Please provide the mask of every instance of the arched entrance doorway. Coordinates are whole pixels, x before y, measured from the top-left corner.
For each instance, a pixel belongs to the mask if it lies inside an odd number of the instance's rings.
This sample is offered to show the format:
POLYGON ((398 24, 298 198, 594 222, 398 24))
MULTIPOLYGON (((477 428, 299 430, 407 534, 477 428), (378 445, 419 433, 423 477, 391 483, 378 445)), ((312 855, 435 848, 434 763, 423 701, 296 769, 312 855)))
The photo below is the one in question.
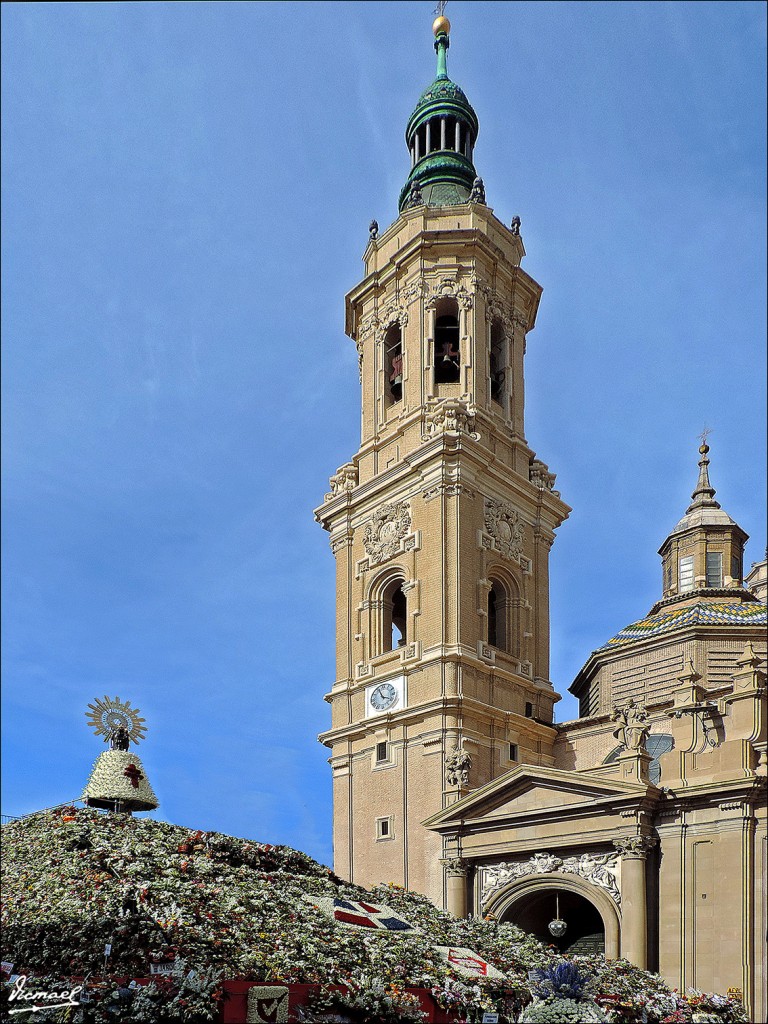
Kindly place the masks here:
POLYGON ((484 903, 483 912, 494 915, 498 920, 515 924, 549 944, 555 945, 563 952, 586 954, 602 952, 609 959, 619 958, 621 925, 619 910, 612 897, 600 888, 567 873, 549 872, 529 875, 503 886, 484 903), (560 916, 568 926, 565 934, 560 941, 553 937, 547 927, 556 915, 556 907, 559 899, 560 916))
POLYGON ((582 896, 574 892, 547 889, 532 892, 522 897, 510 906, 504 914, 502 920, 509 922, 534 935, 544 943, 556 946, 561 953, 585 955, 605 953, 605 931, 600 913, 594 905, 582 896), (567 924, 567 930, 561 938, 553 937, 547 926, 555 918, 559 903, 559 918, 567 924))

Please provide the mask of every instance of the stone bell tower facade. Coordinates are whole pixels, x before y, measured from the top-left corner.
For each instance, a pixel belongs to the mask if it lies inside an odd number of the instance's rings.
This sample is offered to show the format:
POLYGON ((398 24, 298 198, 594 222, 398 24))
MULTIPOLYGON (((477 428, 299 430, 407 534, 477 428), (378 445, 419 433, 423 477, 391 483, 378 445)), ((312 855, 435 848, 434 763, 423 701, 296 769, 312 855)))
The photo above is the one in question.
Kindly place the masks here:
POLYGON ((494 216, 472 162, 478 121, 463 91, 447 77, 448 21, 435 21, 437 77, 420 99, 405 133, 412 161, 397 220, 379 236, 375 223, 364 255, 365 276, 346 298, 346 329, 359 353, 362 406, 361 447, 353 459, 338 470, 316 518, 328 532, 336 561, 337 629, 336 679, 325 699, 331 704, 332 726, 319 738, 329 747, 334 789, 334 859, 337 873, 363 885, 387 880, 421 892, 461 913, 467 882, 447 843, 421 823, 471 790, 490 782, 519 763, 553 765, 553 704, 559 699, 549 679, 549 554, 556 530, 570 511, 553 488, 554 477, 527 444, 524 428, 524 359, 527 334, 534 328, 541 288, 521 267, 524 251, 517 218, 509 229, 494 216))

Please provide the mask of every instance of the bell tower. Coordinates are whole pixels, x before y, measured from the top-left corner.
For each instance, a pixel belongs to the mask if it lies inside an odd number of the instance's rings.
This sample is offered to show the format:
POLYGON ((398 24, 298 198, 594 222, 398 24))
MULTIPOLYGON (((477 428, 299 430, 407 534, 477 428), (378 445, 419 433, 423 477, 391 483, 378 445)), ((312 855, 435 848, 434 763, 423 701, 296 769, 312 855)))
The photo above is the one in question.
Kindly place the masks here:
POLYGON ((336 872, 360 884, 391 881, 429 895, 439 905, 459 909, 469 880, 452 853, 452 841, 421 827, 428 816, 521 763, 553 765, 553 704, 559 699, 549 679, 549 554, 557 528, 571 511, 554 488, 555 477, 527 444, 524 425, 524 359, 527 335, 535 324, 541 288, 520 266, 525 254, 517 217, 508 228, 493 215, 473 163, 479 122, 465 94, 447 75, 450 22, 442 16, 433 23, 438 74, 419 100, 405 132, 412 167, 400 197, 398 218, 380 236, 375 222, 364 255, 365 277, 346 297, 346 332, 357 345, 362 401, 361 446, 350 462, 339 468, 316 518, 328 532, 336 562, 337 674, 326 700, 331 704, 331 728, 319 738, 329 747, 334 789, 334 855, 336 872))

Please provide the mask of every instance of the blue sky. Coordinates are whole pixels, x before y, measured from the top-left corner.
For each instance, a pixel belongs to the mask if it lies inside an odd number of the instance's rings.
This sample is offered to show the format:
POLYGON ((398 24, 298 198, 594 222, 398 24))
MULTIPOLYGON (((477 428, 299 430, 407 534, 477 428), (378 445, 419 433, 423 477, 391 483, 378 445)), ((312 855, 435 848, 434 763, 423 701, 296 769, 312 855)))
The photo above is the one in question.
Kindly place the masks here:
MULTIPOLYGON (((358 448, 359 394, 354 346, 343 334, 343 296, 360 278, 369 220, 390 224, 409 164, 402 133, 415 101, 434 75, 430 2, 397 3, 211 3, 7 4, 3 6, 3 408, 4 740, 3 811, 19 814, 78 795, 100 746, 83 715, 93 697, 118 694, 141 708, 150 728, 140 751, 166 820, 299 847, 329 863, 331 810, 327 752, 314 738, 329 722, 326 693, 334 673, 334 573, 326 536, 312 520, 332 472, 358 448)), ((562 693, 592 650, 649 609, 661 590, 657 549, 688 503, 696 478, 696 434, 711 427, 712 480, 723 505, 751 536, 746 562, 759 560, 765 547, 765 7, 758 3, 453 3, 449 74, 465 89, 481 120, 475 161, 498 217, 521 216, 527 269, 545 289, 527 357, 527 436, 574 510, 552 551, 552 679, 562 693)), ((570 699, 557 706, 559 721, 575 716, 570 699)))

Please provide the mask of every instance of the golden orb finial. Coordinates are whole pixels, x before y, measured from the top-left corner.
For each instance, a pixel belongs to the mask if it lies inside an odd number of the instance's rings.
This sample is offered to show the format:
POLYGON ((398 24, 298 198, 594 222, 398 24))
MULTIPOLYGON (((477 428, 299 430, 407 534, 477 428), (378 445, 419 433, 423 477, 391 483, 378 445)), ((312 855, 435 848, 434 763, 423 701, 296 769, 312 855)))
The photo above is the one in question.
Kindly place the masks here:
POLYGON ((451 24, 448 18, 442 15, 435 19, 432 27, 433 33, 436 37, 441 34, 450 34, 451 24))

